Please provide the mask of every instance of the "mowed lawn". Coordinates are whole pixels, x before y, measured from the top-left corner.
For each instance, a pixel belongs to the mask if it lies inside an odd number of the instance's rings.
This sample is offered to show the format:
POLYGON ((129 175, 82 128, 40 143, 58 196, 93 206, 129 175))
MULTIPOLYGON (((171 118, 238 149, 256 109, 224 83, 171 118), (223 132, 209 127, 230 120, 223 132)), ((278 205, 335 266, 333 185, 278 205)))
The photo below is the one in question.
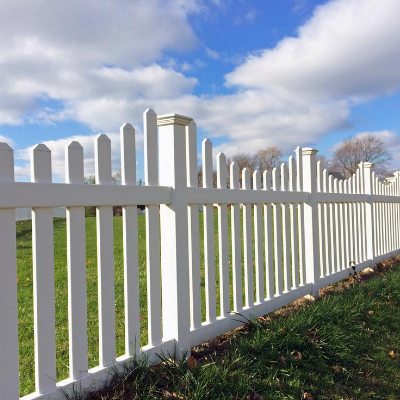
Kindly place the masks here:
MULTIPOLYGON (((102 391, 92 393, 89 400, 175 399, 212 400, 301 400, 396 400, 400 398, 400 257, 390 262, 394 270, 385 263, 381 263, 382 272, 365 274, 362 280, 353 278, 325 289, 319 301, 293 305, 255 320, 236 330, 194 350, 188 362, 180 365, 167 361, 157 367, 148 367, 144 364, 134 365, 102 391)), ((74 400, 82 400, 78 395, 74 400)))
MULTIPOLYGON (((32 253, 32 228, 31 221, 17 222, 17 251, 19 326, 20 360, 20 390, 22 396, 34 392, 34 342, 33 319, 33 276, 32 253)), ((66 219, 54 218, 54 259, 55 283, 57 382, 68 377, 69 352, 68 341, 68 305, 66 219)), ((98 313, 96 217, 86 217, 86 258, 88 333, 88 348, 89 368, 98 365, 98 313)), ((115 280, 116 344, 117 356, 124 354, 124 315, 122 217, 114 217, 114 246, 115 280)), ((138 223, 140 287, 141 329, 141 345, 147 345, 147 310, 146 245, 145 215, 138 215, 138 223)), ((200 244, 202 306, 203 320, 205 317, 205 311, 203 239, 203 228, 202 213, 200 213, 200 244)), ((215 209, 215 243, 217 298, 217 312, 219 314, 218 237, 217 213, 215 209)))

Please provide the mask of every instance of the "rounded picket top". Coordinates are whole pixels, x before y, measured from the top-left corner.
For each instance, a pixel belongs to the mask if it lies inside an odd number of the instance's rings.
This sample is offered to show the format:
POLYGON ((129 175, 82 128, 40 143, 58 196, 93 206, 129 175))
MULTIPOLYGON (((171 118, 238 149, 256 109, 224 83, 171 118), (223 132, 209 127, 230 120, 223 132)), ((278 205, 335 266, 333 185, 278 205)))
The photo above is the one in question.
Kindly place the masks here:
POLYGON ((206 138, 206 139, 203 140, 202 145, 202 157, 203 179, 203 187, 210 188, 214 187, 213 186, 213 168, 212 149, 212 145, 210 140, 206 138))
POLYGON ((31 153, 31 178, 32 182, 36 182, 47 183, 52 181, 51 150, 44 144, 38 144, 32 148, 31 153))
POLYGON ((272 176, 271 171, 265 170, 263 173, 263 189, 266 190, 271 190, 272 184, 272 176))
POLYGON ((66 145, 66 162, 65 166, 66 170, 66 183, 71 183, 80 184, 84 183, 84 171, 83 152, 83 148, 81 144, 77 141, 72 141, 66 145))
POLYGON ((237 163, 235 162, 231 162, 230 167, 230 188, 233 189, 239 189, 239 168, 237 163))
POLYGON ((143 114, 144 115, 151 115, 149 114, 157 115, 155 111, 153 109, 149 108, 145 110, 143 114))
POLYGON ((338 183, 339 185, 339 181, 338 178, 334 178, 333 189, 334 187, 334 192, 337 193, 338 193, 339 188, 338 183))
POLYGON ((4 142, 0 142, 0 150, 9 151, 13 151, 13 150, 8 144, 4 142))
POLYGON ((101 134, 97 135, 96 139, 95 139, 96 141, 105 140, 111 142, 111 140, 107 135, 103 133, 104 134, 101 134))
POLYGON ((223 152, 219 152, 217 156, 217 187, 220 188, 226 188, 226 157, 224 153, 223 152))
POLYGON ((261 188, 261 175, 259 171, 257 170, 256 169, 253 173, 253 188, 256 190, 260 190, 261 188))
POLYGON ((275 167, 272 171, 272 190, 275 191, 279 191, 281 190, 281 186, 280 177, 279 168, 275 167))
POLYGON ((125 123, 120 127, 120 131, 131 130, 135 131, 134 127, 129 123, 125 123))
POLYGON ((250 181, 250 172, 248 168, 244 168, 242 171, 242 188, 245 189, 249 189, 251 188, 250 181))
POLYGON ((34 152, 38 151, 51 152, 51 150, 44 144, 38 144, 36 145, 32 148, 33 153, 34 152))
POLYGON ((71 141, 70 143, 65 146, 69 149, 77 148, 82 149, 83 149, 83 146, 77 141, 71 141))
POLYGON ((6 143, 0 141, 0 181, 5 182, 10 182, 14 180, 14 153, 12 148, 6 143))
POLYGON ((225 154, 223 152, 219 152, 217 155, 217 159, 219 160, 223 160, 224 158, 226 161, 226 157, 225 154))

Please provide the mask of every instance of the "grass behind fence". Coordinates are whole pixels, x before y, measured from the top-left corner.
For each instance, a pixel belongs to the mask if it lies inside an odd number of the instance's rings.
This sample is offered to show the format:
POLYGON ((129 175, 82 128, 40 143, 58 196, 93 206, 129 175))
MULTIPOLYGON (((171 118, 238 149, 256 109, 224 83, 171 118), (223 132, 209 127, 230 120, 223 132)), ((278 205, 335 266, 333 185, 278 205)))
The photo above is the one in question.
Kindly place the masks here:
MULTIPOLYGON (((34 391, 34 353, 33 310, 33 276, 32 253, 32 228, 31 221, 17 222, 17 257, 18 279, 19 332, 20 352, 20 385, 21 395, 26 395, 34 391)), ((67 378, 69 359, 67 263, 66 219, 54 218, 54 263, 56 322, 56 337, 57 381, 67 378)), ((99 351, 98 324, 98 296, 96 222, 96 217, 86 217, 86 255, 88 350, 89 369, 98 365, 99 351)), ((116 347, 117 356, 124 355, 124 291, 122 217, 114 217, 114 248, 116 347)), ((141 347, 148 343, 147 334, 147 291, 145 215, 138 215, 138 246, 140 301, 141 333, 141 347)), ((203 322, 206 317, 205 293, 204 246, 204 236, 203 213, 199 212, 199 218, 201 309, 203 322)), ((216 285, 216 303, 217 316, 220 312, 218 226, 218 214, 215 208, 214 216, 215 281, 216 285)), ((233 307, 232 270, 231 262, 232 258, 232 244, 230 239, 228 243, 229 273, 231 307, 233 307)), ((242 301, 245 305, 243 234, 241 234, 242 282, 242 301)), ((254 278, 253 291, 255 297, 254 224, 253 226, 253 274, 254 278)), ((228 209, 228 235, 231 236, 231 213, 228 209)), ((243 219, 242 211, 239 219, 243 219)), ((264 298, 266 293, 264 287, 264 298)))
MULTIPOLYGON (((33 319, 33 275, 32 252, 32 226, 31 221, 17 222, 17 248, 19 328, 20 358, 20 390, 22 396, 34 392, 34 342, 33 319)), ((56 337, 57 381, 67 378, 69 359, 68 317, 67 258, 66 229, 66 219, 54 218, 54 256, 56 323, 56 337)), ((89 368, 93 367, 98 365, 99 350, 98 331, 98 306, 96 220, 94 217, 86 217, 86 253, 88 349, 89 368)), ((114 217, 115 301, 116 323, 116 344, 117 356, 124 354, 124 305, 122 221, 122 217, 114 217)), ((147 344, 147 299, 146 248, 145 215, 138 215, 138 240, 141 330, 141 345, 147 344)), ((199 224, 202 303, 202 318, 205 319, 205 292, 203 214, 201 212, 199 224)), ((215 243, 217 306, 217 316, 220 312, 219 295, 218 248, 218 217, 215 209, 214 227, 215 243)), ((231 254, 231 246, 229 242, 229 257, 231 254)), ((229 223, 230 228, 230 213, 228 213, 229 223)))

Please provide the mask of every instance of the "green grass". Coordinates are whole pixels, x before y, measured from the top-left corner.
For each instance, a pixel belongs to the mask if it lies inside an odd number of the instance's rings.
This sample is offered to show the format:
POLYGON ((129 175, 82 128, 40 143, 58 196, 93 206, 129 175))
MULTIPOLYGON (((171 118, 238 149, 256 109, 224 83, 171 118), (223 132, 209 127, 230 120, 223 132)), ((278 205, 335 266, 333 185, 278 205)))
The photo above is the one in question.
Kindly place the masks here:
MULTIPOLYGON (((34 391, 34 342, 33 319, 33 284, 32 247, 32 230, 31 221, 17 222, 17 256, 19 324, 20 362, 20 395, 25 395, 34 391)), ((68 377, 69 350, 68 345, 68 311, 66 225, 66 219, 55 218, 54 223, 54 260, 55 282, 57 382, 68 377)), ((96 221, 95 217, 86 217, 86 251, 88 330, 88 350, 89 368, 98 366, 98 313, 96 221)), ((114 224, 115 299, 116 325, 116 342, 117 356, 124 355, 124 315, 122 217, 114 217, 114 224)), ((138 243, 140 286, 141 345, 147 345, 147 311, 146 248, 145 215, 138 215, 138 243)), ((202 315, 205 319, 205 303, 204 294, 205 290, 204 273, 203 228, 202 213, 200 213, 200 221, 199 226, 200 234, 201 272, 202 306, 202 315)), ((219 314, 219 292, 217 224, 217 214, 215 211, 215 244, 216 266, 217 302, 217 311, 219 314)))
MULTIPOLYGON (((34 391, 34 360, 32 263, 32 242, 31 221, 17 223, 17 249, 18 285, 20 361, 20 390, 22 396, 34 391)), ((55 245, 54 256, 56 315, 56 345, 57 367, 57 382, 68 377, 68 325, 67 300, 68 296, 67 285, 66 226, 66 219, 54 219, 54 241, 55 245)), ((98 337, 97 276, 96 223, 96 219, 89 216, 86 220, 86 260, 87 282, 88 332, 88 348, 89 368, 98 365, 98 337)), ((124 309, 123 276, 122 217, 114 217, 115 299, 116 323, 116 342, 117 356, 124 354, 124 309)), ((147 312, 146 277, 145 216, 139 215, 138 220, 140 291, 141 337, 141 346, 147 344, 147 312)), ((202 316, 205 320, 205 296, 203 238, 203 228, 202 213, 200 213, 200 252, 201 274, 202 304, 202 316)), ((215 211, 215 248, 216 270, 217 304, 217 314, 219 314, 219 290, 217 224, 217 214, 215 211)))
POLYGON ((218 351, 201 357, 196 365, 191 361, 178 366, 169 360, 160 366, 150 368, 143 365, 135 365, 123 376, 116 377, 105 391, 92 393, 91 400, 176 398, 183 399, 273 399, 359 399, 392 400, 399 398, 400 388, 400 267, 363 283, 357 283, 340 293, 325 296, 321 299, 286 315, 276 313, 267 318, 262 318, 249 323, 241 330, 228 336, 224 345, 220 345, 218 351))

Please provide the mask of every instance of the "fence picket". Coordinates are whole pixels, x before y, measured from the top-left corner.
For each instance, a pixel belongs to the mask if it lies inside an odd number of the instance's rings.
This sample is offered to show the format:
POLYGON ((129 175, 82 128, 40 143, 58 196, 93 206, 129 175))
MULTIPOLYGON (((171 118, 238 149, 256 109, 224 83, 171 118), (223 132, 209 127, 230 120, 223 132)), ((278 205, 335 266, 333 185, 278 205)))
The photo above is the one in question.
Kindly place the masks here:
MULTIPOLYGON (((332 267, 331 246, 331 227, 330 208, 330 204, 325 202, 324 207, 325 235, 325 275, 327 276, 332 273, 332 267)), ((325 169, 323 172, 323 189, 325 193, 329 193, 329 182, 328 171, 325 169)))
MULTIPOLYGON (((318 211, 319 233, 320 255, 320 276, 323 277, 325 276, 326 267, 325 256, 326 252, 325 251, 326 246, 325 239, 325 223, 324 208, 324 204, 320 203, 318 205, 318 211)), ((322 168, 321 161, 317 161, 317 189, 321 194, 324 190, 323 181, 323 172, 322 168)))
MULTIPOLYGON (((87 308, 86 285, 86 249, 85 218, 85 207, 67 207, 67 251, 68 273, 68 295, 69 345, 70 378, 77 379, 87 374, 88 366, 87 333, 87 308)), ((66 148, 66 182, 75 185, 80 185, 84 183, 83 148, 78 142, 73 141, 66 148)))
MULTIPOLYGON (((298 203, 290 203, 291 235, 291 254, 292 276, 292 288, 295 289, 299 286, 299 271, 298 248, 298 220, 297 216, 298 210, 298 203)), ((296 170, 295 161, 292 155, 289 158, 289 178, 290 184, 289 189, 292 193, 296 191, 296 170)))
MULTIPOLYGON (((334 203, 333 207, 334 207, 336 222, 336 230, 335 234, 336 246, 335 250, 336 254, 336 266, 335 271, 338 272, 341 270, 342 251, 341 240, 341 212, 340 203, 334 203)), ((339 193, 339 187, 338 180, 339 179, 335 178, 333 183, 334 193, 339 193)))
MULTIPOLYGON (((300 286, 304 285, 305 283, 306 268, 305 261, 305 242, 304 235, 305 237, 304 220, 304 203, 299 203, 298 210, 299 247, 299 259, 300 281, 300 286)), ((297 191, 302 193, 303 189, 303 182, 302 149, 300 146, 295 149, 296 156, 297 168, 297 191)))
MULTIPOLYGON (((256 285, 256 302, 259 303, 263 302, 265 297, 265 289, 264 282, 265 278, 264 267, 263 240, 262 212, 261 204, 254 204, 254 229, 255 257, 256 285)), ((253 175, 253 190, 261 190, 261 176, 259 171, 255 171, 253 175)))
MULTIPOLYGON (((355 206, 357 215, 356 223, 357 229, 357 263, 361 263, 363 261, 362 256, 362 227, 361 206, 360 202, 357 202, 355 206)), ((358 168, 355 175, 356 178, 354 182, 355 186, 355 193, 360 194, 361 185, 360 184, 361 179, 360 172, 360 168, 358 168)))
MULTIPOLYGON (((284 292, 290 291, 291 287, 291 276, 290 251, 291 253, 290 244, 289 209, 289 205, 285 202, 282 206, 282 226, 283 230, 282 234, 283 238, 283 255, 284 269, 283 273, 284 283, 284 292)), ((289 187, 289 180, 288 171, 286 163, 281 163, 281 191, 288 191, 289 187)))
MULTIPOLYGON (((233 310, 236 312, 240 312, 243 306, 242 295, 242 273, 241 250, 241 237, 240 214, 240 204, 232 204, 231 209, 231 226, 232 248, 232 267, 233 289, 233 310)), ((239 190, 239 168, 236 162, 230 164, 230 189, 235 190, 239 190)))
MULTIPOLYGON (((337 224, 336 216, 335 203, 329 203, 330 215, 330 226, 331 254, 331 258, 332 256, 331 265, 331 272, 332 274, 336 272, 337 272, 337 254, 338 256, 336 249, 336 222, 337 224)), ((333 184, 334 184, 332 175, 329 175, 329 181, 328 179, 329 189, 329 193, 334 193, 334 188, 333 184)))
MULTIPOLYGON (((353 203, 349 203, 348 205, 349 219, 347 219, 351 222, 349 223, 350 251, 350 258, 348 266, 349 268, 350 264, 355 262, 355 237, 354 216, 354 212, 353 203)), ((348 186, 348 193, 352 194, 353 190, 352 177, 349 177, 347 182, 348 186)))
MULTIPOLYGON (((113 227, 113 210, 111 206, 101 206, 96 208, 97 228, 97 246, 98 268, 98 285, 99 307, 99 360, 100 366, 107 366, 113 364, 116 356, 115 341, 115 306, 114 283, 114 260, 113 227)), ((95 140, 95 158, 96 184, 101 185, 112 185, 111 166, 111 141, 105 134, 101 134, 95 140)))
MULTIPOLYGON (((228 225, 227 204, 222 204, 218 206, 218 228, 219 250, 219 264, 220 286, 220 302, 221 316, 224 316, 230 312, 230 298, 229 275, 228 244, 228 225)), ((226 168, 226 158, 223 153, 219 153, 217 157, 217 187, 220 189, 227 189, 226 168)))
MULTIPOLYGON (((282 241, 281 214, 281 204, 273 204, 274 218, 274 247, 275 269, 275 295, 278 296, 282 295, 283 290, 282 271, 282 241)), ((272 172, 272 190, 276 192, 281 190, 280 174, 278 168, 274 168, 272 172)))
MULTIPOLYGON (((214 233, 214 216, 213 203, 203 205, 204 233, 204 257, 205 261, 206 291, 206 314, 207 322, 215 321, 216 317, 216 294, 215 271, 214 233)), ((213 188, 213 173, 212 150, 212 142, 208 139, 204 139, 202 144, 203 154, 203 187, 208 188, 213 188)))
MULTIPOLYGON (((132 356, 137 354, 140 348, 140 318, 139 295, 139 271, 138 248, 137 207, 138 206, 125 206, 122 208, 123 216, 123 241, 124 263, 124 294, 125 316, 125 354, 132 356)), ((124 124, 120 129, 121 155, 121 171, 122 185, 131 186, 136 186, 136 154, 135 131, 131 124, 124 124)))
MULTIPOLYGON (((43 393, 54 388, 56 383, 55 325, 54 269, 53 248, 53 217, 51 208, 32 208, 32 239, 33 273, 34 303, 34 326, 35 348, 35 372, 36 392, 43 393)), ((31 150, 32 182, 43 183, 51 182, 52 178, 51 159, 51 152, 45 145, 39 144, 31 150)))
MULTIPOLYGON (((146 217, 146 250, 147 272, 147 292, 148 314, 148 338, 149 344, 154 346, 160 343, 162 339, 161 310, 161 277, 160 254, 160 226, 159 207, 156 205, 149 205, 145 207, 146 217)), ((158 161, 157 116, 153 109, 147 109, 143 115, 144 131, 144 144, 145 182, 146 186, 158 186, 158 161)))
MULTIPOLYGON (((366 231, 366 202, 364 201, 365 202, 360 202, 361 212, 361 236, 362 244, 361 242, 362 252, 362 261, 366 261, 368 259, 367 254, 367 246, 366 242, 367 238, 366 231)), ((360 175, 360 192, 361 194, 365 194, 365 177, 364 164, 365 163, 361 162, 359 167, 360 175)))
MULTIPOLYGON (((267 299, 271 300, 274 296, 274 275, 273 252, 273 236, 272 223, 273 219, 272 212, 272 207, 270 203, 264 203, 264 231, 265 249, 266 271, 266 277, 267 299)), ((263 178, 263 190, 267 191, 271 191, 272 185, 272 176, 270 171, 264 171, 263 178)))
MULTIPOLYGON (((349 224, 348 222, 350 217, 349 212, 349 207, 348 202, 343 203, 344 208, 344 212, 346 224, 345 225, 345 233, 346 243, 345 251, 346 257, 344 261, 344 266, 342 268, 347 269, 349 265, 351 257, 350 252, 351 252, 350 239, 350 233, 349 224)), ((343 191, 346 195, 348 192, 348 182, 346 179, 343 183, 343 191)))
MULTIPOLYGON (((347 240, 346 235, 346 224, 347 222, 345 214, 345 207, 346 207, 345 203, 341 202, 339 203, 340 223, 341 227, 340 232, 340 240, 341 254, 342 256, 340 260, 341 265, 340 266, 340 270, 344 270, 346 266, 347 253, 346 250, 346 244, 347 240)), ((340 179, 338 187, 338 192, 341 194, 345 193, 344 192, 344 181, 340 179)))
MULTIPOLYGON (((245 292, 245 296, 246 306, 250 307, 254 305, 254 296, 253 263, 253 252, 252 229, 252 205, 247 203, 243 204, 243 239, 244 261, 245 292)), ((250 173, 248 169, 244 168, 242 172, 242 180, 243 190, 251 190, 250 173)))
MULTIPOLYGON (((191 327, 195 329, 201 326, 201 303, 200 280, 200 260, 199 237, 199 208, 197 204, 188 206, 188 239, 189 247, 188 251, 189 261, 190 300, 191 327)), ((192 120, 186 128, 186 149, 187 187, 198 187, 197 156, 197 130, 195 122, 192 120)))
MULTIPOLYGON (((17 290, 16 236, 15 227, 15 211, 12 207, 8 209, 0 209, 0 322, 0 361, 0 394, 0 400, 15 400, 19 399, 19 370, 18 347, 18 315, 17 290)), ((0 143, 0 182, 14 182, 14 159, 13 150, 5 143, 0 143)))

